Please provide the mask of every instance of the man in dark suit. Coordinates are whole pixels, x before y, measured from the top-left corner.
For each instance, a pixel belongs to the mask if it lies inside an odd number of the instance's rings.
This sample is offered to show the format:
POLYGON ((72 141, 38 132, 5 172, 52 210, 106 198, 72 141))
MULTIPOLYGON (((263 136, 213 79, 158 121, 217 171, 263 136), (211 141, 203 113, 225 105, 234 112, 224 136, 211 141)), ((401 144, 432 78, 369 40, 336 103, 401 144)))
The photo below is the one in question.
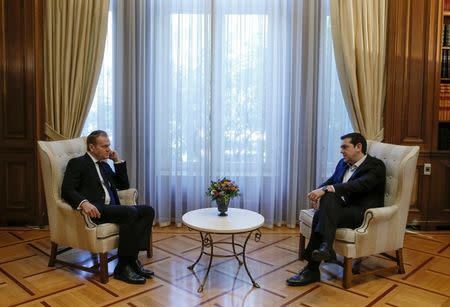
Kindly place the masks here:
POLYGON ((152 271, 145 269, 138 260, 138 252, 147 248, 152 224, 154 217, 154 211, 151 206, 141 205, 130 206, 121 204, 116 190, 129 189, 129 184, 126 163, 120 159, 118 153, 110 148, 110 141, 106 132, 99 130, 92 132, 87 138, 87 153, 83 156, 71 159, 67 165, 62 185, 62 197, 75 209, 84 211, 96 224, 107 223, 119 223, 118 263, 114 271, 114 277, 129 283, 142 284, 154 275, 152 271), (115 172, 105 161, 109 159, 113 160, 115 172))
POLYGON ((316 210, 313 219, 311 236, 304 257, 308 262, 304 269, 287 280, 287 284, 291 286, 301 286, 320 281, 319 264, 323 261, 328 261, 336 256, 332 248, 337 228, 356 228, 361 225, 366 209, 384 206, 384 198, 386 178, 386 169, 384 164, 381 160, 366 154, 367 148, 366 138, 358 133, 350 133, 341 137, 341 151, 343 158, 339 162, 333 175, 316 189, 308 193, 308 198, 313 202, 313 206, 316 210))

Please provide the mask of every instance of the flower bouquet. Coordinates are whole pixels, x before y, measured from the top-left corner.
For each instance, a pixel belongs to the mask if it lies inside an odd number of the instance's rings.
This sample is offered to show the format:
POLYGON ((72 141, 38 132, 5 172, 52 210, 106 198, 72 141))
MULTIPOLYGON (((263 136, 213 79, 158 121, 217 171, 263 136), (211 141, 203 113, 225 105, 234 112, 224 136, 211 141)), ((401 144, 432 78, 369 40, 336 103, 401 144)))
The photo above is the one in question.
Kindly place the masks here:
POLYGON ((238 186, 232 181, 225 177, 216 181, 211 181, 210 185, 207 190, 206 195, 210 196, 217 203, 219 212, 220 212, 219 216, 227 216, 226 212, 228 209, 229 202, 232 198, 240 196, 240 191, 238 186))

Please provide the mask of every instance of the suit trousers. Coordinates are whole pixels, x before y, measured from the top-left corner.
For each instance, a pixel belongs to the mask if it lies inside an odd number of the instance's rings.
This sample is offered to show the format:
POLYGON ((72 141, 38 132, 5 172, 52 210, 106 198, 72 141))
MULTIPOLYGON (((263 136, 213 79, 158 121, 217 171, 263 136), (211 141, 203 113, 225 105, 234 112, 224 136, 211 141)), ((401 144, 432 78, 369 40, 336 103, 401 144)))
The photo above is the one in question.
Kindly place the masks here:
POLYGON ((356 228, 360 226, 363 220, 364 212, 362 208, 356 206, 352 206, 346 203, 334 193, 325 193, 320 200, 320 204, 319 209, 315 211, 312 223, 312 233, 307 247, 305 251, 305 259, 311 262, 311 255, 313 251, 319 248, 321 243, 324 242, 328 243, 328 246, 332 247, 334 241, 337 228, 356 228))
POLYGON ((139 251, 147 249, 150 237, 150 233, 155 213, 153 208, 151 206, 143 205, 113 205, 95 204, 102 217, 92 219, 96 224, 109 223, 114 223, 119 224, 119 236, 118 257, 131 257, 137 259, 139 251))

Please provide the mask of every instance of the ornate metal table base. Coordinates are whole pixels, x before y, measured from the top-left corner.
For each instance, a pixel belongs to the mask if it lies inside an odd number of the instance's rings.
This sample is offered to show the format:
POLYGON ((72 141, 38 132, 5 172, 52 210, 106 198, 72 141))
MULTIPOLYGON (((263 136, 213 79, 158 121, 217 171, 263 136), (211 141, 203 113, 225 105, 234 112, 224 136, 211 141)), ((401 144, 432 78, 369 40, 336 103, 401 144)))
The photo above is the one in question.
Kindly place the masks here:
POLYGON ((247 236, 243 245, 235 242, 235 235, 240 233, 232 234, 232 242, 221 242, 221 241, 214 243, 211 233, 200 232, 201 239, 202 245, 200 254, 196 261, 190 266, 188 268, 189 270, 193 270, 195 266, 200 260, 203 254, 210 256, 208 267, 205 275, 202 282, 197 291, 198 293, 202 292, 208 276, 210 271, 211 266, 213 257, 235 257, 239 264, 240 265, 244 264, 247 273, 254 287, 260 288, 253 278, 248 268, 245 255, 247 243, 254 232, 254 240, 257 242, 261 239, 261 233, 259 229, 255 229, 257 230, 249 231, 247 236), (233 254, 214 254, 214 244, 231 244, 233 249, 233 254), (242 249, 240 252, 236 252, 236 245, 242 249), (211 250, 209 252, 205 249, 209 248, 211 250), (242 255, 242 261, 238 258, 242 255))

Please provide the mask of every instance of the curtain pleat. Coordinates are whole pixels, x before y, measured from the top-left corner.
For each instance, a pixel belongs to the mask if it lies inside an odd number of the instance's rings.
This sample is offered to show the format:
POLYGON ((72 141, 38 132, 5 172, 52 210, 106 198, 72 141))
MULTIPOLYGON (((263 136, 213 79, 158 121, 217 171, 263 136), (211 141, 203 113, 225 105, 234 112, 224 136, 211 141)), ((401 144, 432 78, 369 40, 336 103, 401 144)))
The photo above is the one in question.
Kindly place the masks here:
POLYGON ((332 0, 331 5, 331 15, 333 42, 336 60, 342 92, 351 121, 354 129, 362 133, 366 138, 381 141, 383 137, 383 114, 385 94, 386 64, 387 10, 388 0, 369 0, 365 1, 355 0, 332 0))
POLYGON ((56 140, 76 137, 80 135, 94 96, 103 58, 106 37, 109 6, 109 0, 45 0, 44 5, 44 64, 46 68, 44 72, 45 112, 45 133, 49 139, 56 140))

